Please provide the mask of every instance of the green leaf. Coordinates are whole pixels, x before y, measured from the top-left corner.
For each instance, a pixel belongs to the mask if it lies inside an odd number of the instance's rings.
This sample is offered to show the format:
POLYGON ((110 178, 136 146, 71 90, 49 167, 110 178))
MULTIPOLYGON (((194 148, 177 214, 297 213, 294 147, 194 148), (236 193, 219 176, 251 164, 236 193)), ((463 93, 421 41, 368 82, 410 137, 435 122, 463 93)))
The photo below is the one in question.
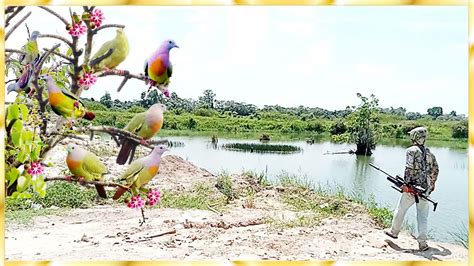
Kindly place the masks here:
POLYGON ((21 193, 19 195, 18 193, 18 198, 22 198, 27 199, 31 198, 31 194, 29 192, 25 191, 21 193))
POLYGON ((19 197, 18 196, 20 195, 20 192, 16 191, 12 193, 11 198, 15 199, 19 197))
POLYGON ((30 146, 24 145, 18 154, 17 159, 20 163, 24 163, 27 159, 29 154, 30 154, 30 146))
POLYGON ((8 114, 7 117, 7 121, 10 121, 14 119, 18 119, 19 117, 19 111, 18 104, 14 103, 9 105, 7 110, 8 114))
POLYGON ((35 146, 31 152, 31 155, 30 156, 32 161, 38 161, 39 159, 40 154, 41 152, 41 148, 43 148, 39 145, 37 146, 35 146))
POLYGON ((66 53, 67 56, 71 56, 72 54, 72 48, 69 48, 66 53))
POLYGON ((20 120, 16 120, 13 125, 11 131, 11 135, 12 143, 16 146, 21 146, 22 142, 22 135, 23 125, 21 121, 20 120))
POLYGON ((45 190, 45 182, 43 177, 42 176, 38 176, 36 179, 34 186, 34 191, 38 192, 42 190, 45 190))
POLYGON ((28 187, 31 181, 31 177, 24 176, 20 176, 19 178, 18 176, 17 186, 17 190, 18 192, 22 192, 25 191, 28 187))
POLYGON ((20 171, 16 168, 12 168, 7 172, 6 177, 6 181, 8 181, 8 186, 10 186, 16 181, 20 174, 20 171))
POLYGON ((22 120, 25 121, 27 120, 28 116, 28 108, 25 106, 27 105, 21 104, 19 106, 21 112, 22 120))
POLYGON ((31 131, 23 131, 22 134, 22 138, 25 145, 31 145, 33 142, 33 132, 31 131))

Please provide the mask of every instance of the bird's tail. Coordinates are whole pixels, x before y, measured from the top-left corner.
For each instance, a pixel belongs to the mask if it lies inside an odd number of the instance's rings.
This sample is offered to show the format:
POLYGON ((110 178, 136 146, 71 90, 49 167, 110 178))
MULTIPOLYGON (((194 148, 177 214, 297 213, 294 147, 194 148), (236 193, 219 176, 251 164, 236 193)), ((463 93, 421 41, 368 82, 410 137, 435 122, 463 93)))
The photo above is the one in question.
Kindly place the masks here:
POLYGON ((126 139, 125 138, 122 142, 122 144, 121 148, 117 157, 116 163, 121 165, 125 164, 130 155, 130 154, 135 147, 136 145, 135 143, 126 139))
POLYGON ((95 184, 96 189, 99 196, 106 199, 107 197, 106 191, 103 185, 101 185, 95 184))
POLYGON ((118 200, 127 190, 121 187, 118 187, 115 194, 114 193, 113 200, 118 200))
POLYGON ((85 119, 90 121, 94 119, 95 118, 95 114, 93 112, 87 111, 83 117, 85 119))

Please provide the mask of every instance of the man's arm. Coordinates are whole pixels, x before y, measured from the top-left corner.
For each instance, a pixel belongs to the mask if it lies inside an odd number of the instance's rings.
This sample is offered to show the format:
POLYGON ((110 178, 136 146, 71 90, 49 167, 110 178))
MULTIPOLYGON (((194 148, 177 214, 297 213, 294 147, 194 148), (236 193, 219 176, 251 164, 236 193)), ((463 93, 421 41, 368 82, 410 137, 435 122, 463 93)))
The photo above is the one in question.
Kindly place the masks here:
POLYGON ((430 182, 431 192, 435 190, 435 184, 437 180, 437 178, 439 174, 439 169, 436 158, 432 153, 430 154, 432 159, 431 162, 431 170, 432 170, 430 178, 430 182))

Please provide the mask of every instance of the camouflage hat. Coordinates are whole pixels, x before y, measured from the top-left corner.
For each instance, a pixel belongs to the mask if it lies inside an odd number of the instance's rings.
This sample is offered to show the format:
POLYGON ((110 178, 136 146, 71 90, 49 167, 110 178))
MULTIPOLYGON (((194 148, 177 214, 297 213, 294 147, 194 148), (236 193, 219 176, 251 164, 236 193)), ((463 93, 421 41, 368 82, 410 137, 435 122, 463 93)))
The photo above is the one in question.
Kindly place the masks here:
POLYGON ((410 139, 411 139, 413 143, 415 143, 419 145, 424 145, 425 142, 427 137, 427 129, 424 127, 417 127, 408 132, 410 135, 410 139))

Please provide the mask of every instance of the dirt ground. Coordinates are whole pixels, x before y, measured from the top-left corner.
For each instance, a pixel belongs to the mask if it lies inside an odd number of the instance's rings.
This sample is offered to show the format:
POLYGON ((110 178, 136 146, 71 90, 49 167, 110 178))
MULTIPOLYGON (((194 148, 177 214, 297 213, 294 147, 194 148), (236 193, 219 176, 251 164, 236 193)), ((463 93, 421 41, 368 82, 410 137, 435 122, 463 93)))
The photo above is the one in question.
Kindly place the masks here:
MULTIPOLYGON (((356 208, 339 219, 331 218, 323 219, 319 226, 311 227, 278 228, 265 223, 265 219, 292 219, 300 214, 287 208, 280 199, 277 187, 257 191, 255 198, 255 206, 247 209, 240 199, 233 201, 221 215, 210 210, 188 210, 155 208, 146 212, 148 219, 144 226, 139 226, 140 211, 129 209, 124 205, 101 205, 86 209, 76 209, 60 215, 41 216, 34 218, 33 225, 19 225, 6 222, 5 243, 6 260, 135 260, 180 259, 198 260, 209 259, 218 260, 222 259, 235 260, 249 259, 280 260, 467 260, 467 250, 461 246, 447 243, 429 242, 431 248, 424 252, 417 251, 417 241, 406 232, 402 232, 397 240, 390 240, 362 208, 356 208)), ((193 183, 204 181, 214 182, 217 177, 208 172, 176 156, 165 156, 159 173, 151 185, 179 191, 190 187, 193 183)), ((65 154, 61 147, 52 157, 60 158, 65 154)), ((114 157, 103 160, 108 164, 113 163, 114 157)), ((117 167, 116 171, 123 171, 117 167)))

